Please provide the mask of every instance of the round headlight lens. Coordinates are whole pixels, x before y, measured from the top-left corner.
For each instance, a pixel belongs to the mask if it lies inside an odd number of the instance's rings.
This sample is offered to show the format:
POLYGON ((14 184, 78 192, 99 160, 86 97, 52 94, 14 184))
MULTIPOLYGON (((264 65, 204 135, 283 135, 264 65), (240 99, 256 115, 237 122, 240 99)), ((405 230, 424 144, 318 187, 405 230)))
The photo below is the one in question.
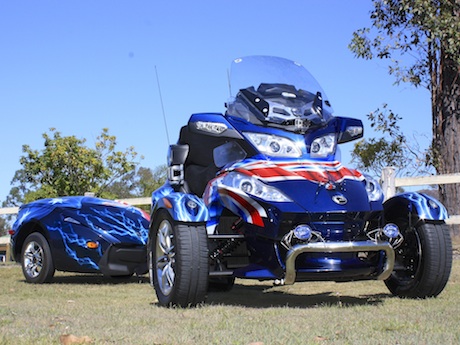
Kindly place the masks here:
POLYGON ((275 141, 273 141, 269 144, 270 150, 271 148, 272 153, 278 153, 280 151, 280 147, 281 148, 279 143, 275 141))
POLYGON ((254 189, 252 184, 251 182, 246 180, 241 183, 241 190, 245 192, 246 193, 251 193, 253 190, 254 189))
POLYGON ((319 152, 320 148, 320 144, 317 142, 313 142, 311 148, 311 152, 315 153, 319 152))

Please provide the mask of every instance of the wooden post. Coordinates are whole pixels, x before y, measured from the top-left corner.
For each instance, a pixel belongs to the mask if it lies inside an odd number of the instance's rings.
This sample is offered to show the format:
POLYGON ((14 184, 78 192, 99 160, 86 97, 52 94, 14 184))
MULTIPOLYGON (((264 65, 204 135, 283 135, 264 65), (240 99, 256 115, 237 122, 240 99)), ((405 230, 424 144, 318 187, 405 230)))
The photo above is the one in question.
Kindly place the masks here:
POLYGON ((7 262, 11 261, 11 251, 10 244, 9 242, 3 243, 4 242, 0 243, 0 250, 1 252, 5 252, 4 256, 5 262, 7 262))
POLYGON ((11 252, 11 248, 10 243, 7 243, 6 248, 6 254, 5 252, 6 259, 5 257, 6 261, 6 262, 10 262, 12 259, 11 252))
POLYGON ((389 199, 390 198, 396 194, 395 180, 396 172, 396 168, 394 167, 386 167, 382 169, 382 177, 381 175, 382 182, 382 186, 385 200, 389 199))

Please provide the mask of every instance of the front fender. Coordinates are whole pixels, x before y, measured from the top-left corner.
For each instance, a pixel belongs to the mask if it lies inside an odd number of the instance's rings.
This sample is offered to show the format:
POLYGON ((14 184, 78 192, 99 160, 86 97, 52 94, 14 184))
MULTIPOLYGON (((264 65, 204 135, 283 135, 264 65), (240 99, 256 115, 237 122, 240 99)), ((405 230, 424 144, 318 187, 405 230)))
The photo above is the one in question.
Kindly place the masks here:
POLYGON ((448 214, 446 208, 436 199, 426 194, 414 192, 405 193, 399 194, 387 200, 383 205, 384 209, 385 219, 390 220, 394 220, 403 217, 408 217, 409 215, 420 220, 427 220, 438 221, 448 219, 448 214))
POLYGON ((207 222, 209 219, 209 212, 203 200, 197 196, 193 194, 179 192, 175 192, 172 188, 166 188, 162 190, 155 191, 152 196, 152 214, 151 221, 152 223, 156 213, 159 209, 164 209, 168 211, 173 220, 180 222, 207 222))

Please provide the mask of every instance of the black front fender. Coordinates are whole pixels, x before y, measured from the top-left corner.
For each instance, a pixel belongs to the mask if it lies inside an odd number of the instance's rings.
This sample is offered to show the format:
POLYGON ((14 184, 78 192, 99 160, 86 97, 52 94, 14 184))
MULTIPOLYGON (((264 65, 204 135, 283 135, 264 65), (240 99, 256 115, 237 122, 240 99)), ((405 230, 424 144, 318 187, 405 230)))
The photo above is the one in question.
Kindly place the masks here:
POLYGON ((386 221, 394 222, 395 220, 403 218, 410 219, 417 221, 419 220, 430 221, 443 221, 448 218, 448 214, 444 205, 434 198, 425 194, 416 192, 405 193, 399 194, 385 201, 383 205, 385 218, 386 221))

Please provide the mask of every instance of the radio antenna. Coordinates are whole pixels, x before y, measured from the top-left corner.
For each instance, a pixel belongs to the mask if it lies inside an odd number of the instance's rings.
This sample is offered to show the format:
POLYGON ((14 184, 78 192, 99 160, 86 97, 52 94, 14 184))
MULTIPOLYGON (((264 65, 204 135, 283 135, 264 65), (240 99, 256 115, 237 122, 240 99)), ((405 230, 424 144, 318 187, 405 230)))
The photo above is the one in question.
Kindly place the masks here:
POLYGON ((170 141, 168 129, 167 124, 164 107, 163 101, 162 97, 160 84, 157 70, 157 66, 155 64, 155 71, 157 82, 160 100, 164 122, 165 129, 168 143, 168 147, 170 145, 170 141))
POLYGON ((232 97, 231 82, 230 75, 230 71, 231 70, 227 69, 227 77, 229 92, 229 97, 232 97))

